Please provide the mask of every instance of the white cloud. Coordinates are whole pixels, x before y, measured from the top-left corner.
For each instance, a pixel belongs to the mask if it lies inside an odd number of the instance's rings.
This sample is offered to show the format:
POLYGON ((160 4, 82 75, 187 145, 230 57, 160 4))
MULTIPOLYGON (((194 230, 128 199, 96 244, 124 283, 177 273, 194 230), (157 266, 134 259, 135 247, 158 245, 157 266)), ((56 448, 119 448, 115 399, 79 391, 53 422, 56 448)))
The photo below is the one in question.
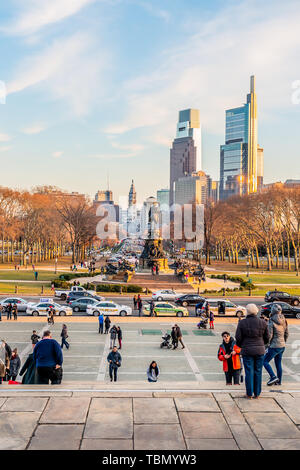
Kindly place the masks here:
POLYGON ((29 57, 21 62, 15 77, 7 85, 7 92, 8 96, 13 93, 20 92, 30 87, 38 86, 46 91, 50 98, 67 100, 74 114, 78 116, 86 114, 99 96, 104 92, 102 73, 102 69, 110 62, 104 51, 99 51, 99 45, 96 47, 91 37, 87 34, 81 34, 79 33, 62 40, 56 40, 45 50, 38 54, 29 57))
POLYGON ((52 24, 65 19, 77 13, 86 6, 96 1, 94 0, 26 0, 26 8, 24 8, 24 1, 22 0, 19 8, 22 10, 20 16, 10 25, 1 29, 8 34, 26 35, 35 33, 42 28, 50 24, 52 24))
POLYGON ((120 134, 139 128, 151 128, 151 135, 155 135, 156 143, 163 135, 166 140, 173 140, 175 132, 178 110, 191 107, 200 109, 200 118, 206 131, 215 134, 224 134, 224 125, 225 109, 243 104, 249 91, 249 79, 251 74, 256 74, 259 112, 259 117, 276 115, 276 110, 291 109, 291 82, 300 77, 300 64, 298 59, 300 47, 299 25, 300 19, 299 3, 293 0, 286 1, 284 5, 278 0, 263 3, 257 0, 245 0, 238 3, 230 3, 208 21, 200 20, 191 22, 190 28, 186 24, 186 30, 197 31, 186 35, 186 39, 169 51, 163 51, 159 63, 151 64, 154 72, 137 77, 123 85, 123 94, 127 111, 123 120, 108 125, 104 132, 120 134))
POLYGON ((56 151, 52 153, 52 155, 54 158, 58 158, 62 156, 63 155, 63 151, 56 151))
POLYGON ((32 125, 22 129, 22 132, 25 134, 31 135, 38 134, 46 129, 46 128, 45 124, 41 123, 34 123, 32 125))
POLYGON ((0 133, 0 142, 6 142, 11 140, 12 139, 10 135, 9 137, 9 135, 4 133, 0 133))

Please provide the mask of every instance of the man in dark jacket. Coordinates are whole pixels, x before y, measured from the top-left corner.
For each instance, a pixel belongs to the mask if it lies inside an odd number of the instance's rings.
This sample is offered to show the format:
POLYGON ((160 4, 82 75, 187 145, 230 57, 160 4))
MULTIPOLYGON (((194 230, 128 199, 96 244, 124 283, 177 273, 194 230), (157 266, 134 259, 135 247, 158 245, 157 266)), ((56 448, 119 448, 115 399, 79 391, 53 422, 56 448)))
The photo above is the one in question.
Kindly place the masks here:
POLYGON ((62 328, 61 335, 62 340, 61 344, 61 348, 63 349, 63 345, 65 345, 68 350, 70 346, 68 341, 67 340, 68 336, 67 325, 65 324, 64 323, 62 328))
POLYGON ((252 398, 254 392, 254 398, 258 398, 261 392, 262 373, 265 351, 265 345, 268 344, 269 338, 268 327, 265 321, 257 317, 258 309, 255 304, 249 304, 246 306, 247 314, 245 319, 241 320, 238 324, 235 337, 237 346, 241 348, 241 354, 242 354, 245 371, 245 381, 247 398, 252 398))
POLYGON ((120 354, 117 350, 117 346, 114 346, 112 351, 108 354, 107 358, 109 365, 109 373, 111 382, 112 382, 114 377, 114 381, 117 381, 117 374, 118 368, 119 366, 120 368, 122 359, 120 354))
POLYGON ((43 333, 43 339, 36 344, 33 353, 33 358, 34 358, 37 370, 37 384, 49 384, 49 379, 53 385, 57 380, 57 372, 62 366, 63 361, 63 357, 62 350, 58 342, 51 337, 51 332, 48 330, 43 333))
POLYGON ((105 325, 105 334, 108 334, 111 322, 109 317, 107 316, 106 316, 104 321, 105 325))

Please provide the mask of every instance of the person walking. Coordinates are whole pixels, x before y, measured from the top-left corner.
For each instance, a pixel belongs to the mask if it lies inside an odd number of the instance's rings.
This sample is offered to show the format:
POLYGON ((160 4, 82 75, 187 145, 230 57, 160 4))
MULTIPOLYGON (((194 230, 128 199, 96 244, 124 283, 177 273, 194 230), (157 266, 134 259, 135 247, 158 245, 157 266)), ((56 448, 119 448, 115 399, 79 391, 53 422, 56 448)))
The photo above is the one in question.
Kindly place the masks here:
POLYGON ((115 347, 115 343, 117 336, 117 330, 115 325, 113 325, 113 326, 110 330, 110 349, 113 349, 115 347))
POLYGON ((209 302, 206 302, 204 310, 205 310, 205 314, 208 319, 210 316, 210 306, 209 302))
POLYGON ((51 333, 49 330, 45 330, 42 340, 37 343, 34 348, 33 352, 33 356, 35 363, 37 371, 37 384, 49 384, 49 379, 53 385, 58 382, 59 369, 62 369, 63 357, 62 350, 59 344, 56 340, 52 339, 51 333))
POLYGON ((48 313, 47 320, 49 325, 54 325, 54 318, 55 312, 53 307, 51 305, 48 309, 48 313))
POLYGON ((0 384, 6 379, 7 371, 9 370, 10 364, 9 354, 4 340, 1 340, 0 343, 0 384))
POLYGON ((38 272, 36 271, 34 273, 35 279, 37 282, 38 278, 38 272))
POLYGON ((280 304, 273 304, 271 308, 270 318, 268 324, 269 341, 269 346, 264 358, 264 366, 268 373, 270 377, 267 383, 268 386, 275 385, 281 385, 282 381, 282 357, 285 350, 286 342, 288 338, 289 334, 287 321, 282 313, 282 309, 280 304), (277 374, 276 376, 269 362, 274 359, 277 374))
POLYGON ((211 311, 210 310, 209 317, 210 321, 209 325, 209 329, 214 329, 214 313, 211 311))
POLYGON ((99 333, 103 334, 103 330, 104 318, 102 313, 100 313, 98 317, 99 326, 99 330, 98 333, 101 334, 99 333))
POLYGON ((106 316, 104 321, 105 325, 105 334, 108 334, 110 327, 111 322, 109 316, 106 316))
POLYGON ((234 381, 234 385, 239 385, 240 383, 241 364, 240 357, 240 353, 241 349, 236 345, 236 342, 229 332, 225 331, 221 334, 223 341, 219 347, 218 354, 218 359, 223 362, 223 370, 225 374, 226 381, 226 385, 232 385, 232 378, 234 381))
POLYGON ((174 351, 178 346, 178 342, 176 329, 175 325, 174 325, 171 330, 171 334, 173 349, 174 351))
POLYGON ((33 329, 33 334, 31 335, 31 339, 32 345, 33 345, 37 344, 40 338, 39 334, 38 336, 35 329, 34 331, 33 329))
POLYGON ((117 346, 114 346, 111 352, 107 355, 107 360, 109 364, 109 373, 111 383, 113 380, 113 378, 116 383, 117 379, 117 375, 118 369, 121 365, 122 358, 120 354, 117 350, 117 346))
POLYGON ((63 349, 64 344, 68 350, 70 346, 68 342, 67 341, 68 336, 67 325, 65 324, 63 324, 62 328, 61 335, 60 335, 62 339, 61 344, 61 349, 63 349))
POLYGON ((241 348, 245 373, 246 397, 251 399, 254 393, 254 398, 258 398, 261 393, 262 371, 265 353, 265 345, 268 344, 269 339, 268 326, 265 321, 257 317, 258 309, 255 304, 248 304, 246 307, 246 318, 240 321, 238 324, 235 336, 237 346, 241 348))
POLYGON ((119 346, 118 350, 119 349, 123 348, 122 347, 122 331, 119 325, 117 328, 117 335, 119 346))
MULTIPOLYGON (((33 350, 28 356, 26 360, 19 373, 20 376, 23 376, 22 380, 22 384, 35 384, 36 377, 36 371, 35 362, 33 356, 33 350)), ((35 345, 33 342, 32 347, 34 351, 34 349, 35 345)))
POLYGON ((139 296, 138 303, 139 318, 141 316, 143 304, 142 300, 139 296))
POLYGON ((7 312, 7 320, 11 320, 12 316, 12 305, 13 304, 9 303, 6 308, 7 312))
POLYGON ((16 319, 17 321, 18 315, 18 310, 17 305, 15 302, 12 307, 12 313, 15 321, 16 319))
POLYGON ((150 365, 147 370, 147 376, 148 382, 157 382, 159 373, 159 369, 157 364, 156 361, 152 361, 150 365))
POLYGON ((180 328, 176 323, 175 325, 175 329, 177 337, 177 345, 178 347, 178 342, 180 342, 182 346, 182 349, 186 348, 185 347, 184 343, 183 345, 182 337, 182 333, 180 328))
POLYGON ((133 300, 134 310, 138 309, 137 308, 137 299, 136 295, 134 295, 133 300))
POLYGON ((151 317, 154 316, 154 309, 155 305, 153 300, 151 300, 150 305, 150 315, 151 317))
POLYGON ((21 362, 20 357, 19 357, 17 348, 14 348, 12 354, 10 361, 9 374, 9 380, 15 381, 19 371, 21 364, 21 362))

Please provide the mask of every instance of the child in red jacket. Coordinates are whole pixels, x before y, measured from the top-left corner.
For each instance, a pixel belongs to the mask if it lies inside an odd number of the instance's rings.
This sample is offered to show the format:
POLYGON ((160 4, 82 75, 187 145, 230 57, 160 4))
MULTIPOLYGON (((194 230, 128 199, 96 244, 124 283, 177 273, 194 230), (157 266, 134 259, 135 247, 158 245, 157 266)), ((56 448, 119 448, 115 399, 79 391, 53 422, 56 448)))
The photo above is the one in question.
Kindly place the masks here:
POLYGON ((239 385, 240 383, 241 364, 240 357, 240 353, 241 349, 237 346, 235 341, 233 337, 231 337, 229 332, 226 331, 222 333, 223 343, 219 346, 218 355, 218 359, 223 362, 223 370, 225 374, 226 381, 226 385, 232 385, 232 378, 234 381, 234 385, 239 385))

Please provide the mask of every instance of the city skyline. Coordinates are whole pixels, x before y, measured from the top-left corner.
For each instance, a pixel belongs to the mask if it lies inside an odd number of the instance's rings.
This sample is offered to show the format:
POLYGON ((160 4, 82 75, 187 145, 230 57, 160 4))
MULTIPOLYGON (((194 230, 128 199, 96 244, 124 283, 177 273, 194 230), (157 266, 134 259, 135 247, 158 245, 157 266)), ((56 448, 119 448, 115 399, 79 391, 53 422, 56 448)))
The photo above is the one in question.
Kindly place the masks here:
POLYGON ((292 98, 300 72, 300 66, 295 59, 300 46, 297 24, 300 16, 296 1, 289 0, 283 5, 278 0, 263 6, 256 1, 230 2, 224 7, 220 1, 207 2, 190 0, 188 9, 181 9, 181 2, 166 0, 163 6, 157 1, 145 2, 121 0, 79 0, 71 4, 66 0, 47 0, 24 3, 17 1, 0 6, 0 48, 3 65, 0 78, 7 86, 6 104, 0 104, 0 155, 3 170, 1 185, 27 189, 37 185, 54 185, 66 190, 86 193, 92 197, 100 189, 105 189, 108 169, 115 198, 128 194, 128 185, 133 177, 139 201, 167 186, 169 178, 169 150, 173 138, 178 111, 190 108, 200 109, 202 129, 202 167, 214 180, 219 178, 219 147, 224 141, 224 110, 239 105, 243 95, 247 93, 249 76, 253 74, 257 79, 259 126, 258 138, 264 149, 266 184, 299 176, 298 153, 299 143, 298 122, 300 107, 292 98))

